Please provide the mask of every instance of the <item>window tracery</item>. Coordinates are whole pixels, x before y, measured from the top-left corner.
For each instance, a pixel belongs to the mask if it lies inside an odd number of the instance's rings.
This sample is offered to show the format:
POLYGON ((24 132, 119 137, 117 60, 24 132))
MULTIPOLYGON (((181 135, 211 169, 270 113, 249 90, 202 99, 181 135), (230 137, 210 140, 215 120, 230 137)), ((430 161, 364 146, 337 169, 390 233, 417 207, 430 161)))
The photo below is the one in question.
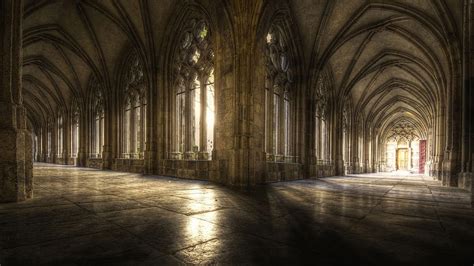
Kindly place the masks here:
POLYGON ((214 52, 212 48, 211 33, 207 21, 201 18, 189 19, 182 32, 180 39, 180 44, 175 54, 173 63, 174 101, 175 110, 174 121, 175 132, 173 150, 171 154, 171 158, 176 159, 211 159, 214 146, 215 101, 214 76, 214 52))
POLYGON ((280 27, 273 25, 269 30, 266 36, 265 42, 265 64, 266 68, 265 89, 266 106, 265 125, 266 150, 267 160, 272 161, 291 161, 294 154, 294 141, 293 132, 295 120, 294 119, 294 83, 292 59, 288 48, 288 44, 284 34, 280 27))
POLYGON ((414 124, 410 120, 402 119, 392 126, 388 131, 386 139, 386 164, 387 170, 393 170, 406 169, 416 171, 418 171, 419 165, 419 146, 420 136, 418 131, 414 124), (406 150, 407 152, 404 160, 407 160, 407 163, 400 167, 397 160, 399 150, 406 150))
POLYGON ((403 139, 407 141, 410 141, 417 140, 420 138, 416 128, 415 127, 412 122, 411 122, 407 120, 400 120, 394 127, 393 126, 389 132, 387 139, 395 141, 399 141, 403 139))
POLYGON ((314 95, 315 99, 315 144, 316 154, 319 161, 321 163, 329 159, 329 153, 328 130, 327 126, 328 102, 328 84, 327 79, 325 75, 321 75, 316 84, 315 93, 314 95))
POLYGON ((133 51, 130 57, 130 66, 127 72, 126 72, 123 110, 122 145, 122 156, 125 158, 137 158, 141 159, 144 158, 144 154, 146 138, 146 119, 147 93, 144 75, 144 66, 137 53, 133 51))
POLYGON ((101 158, 103 149, 105 132, 105 108, 104 97, 102 89, 100 85, 95 78, 91 83, 92 88, 91 89, 93 97, 92 100, 92 113, 93 117, 92 134, 92 142, 90 158, 101 158))

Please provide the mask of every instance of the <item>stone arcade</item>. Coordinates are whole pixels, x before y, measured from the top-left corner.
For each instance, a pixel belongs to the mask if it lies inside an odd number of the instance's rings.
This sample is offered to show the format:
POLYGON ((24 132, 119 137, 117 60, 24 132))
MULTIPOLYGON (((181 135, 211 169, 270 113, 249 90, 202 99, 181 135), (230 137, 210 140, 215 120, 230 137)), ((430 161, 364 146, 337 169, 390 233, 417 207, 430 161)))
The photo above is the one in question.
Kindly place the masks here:
POLYGON ((320 241, 335 241, 335 248, 355 248, 340 260, 372 264, 387 259, 389 263, 441 261, 454 256, 467 265, 474 263, 473 248, 474 211, 471 207, 474 190, 473 0, 465 0, 147 0, 1 0, 0 5, 0 226, 0 264, 45 263, 157 262, 170 263, 289 263, 320 259, 324 265, 339 262, 336 254, 310 255, 315 250, 324 253, 320 241), (396 237, 380 244, 386 236, 366 224, 372 221, 397 225, 386 229, 396 235, 405 229, 426 242, 446 243, 447 248, 401 243, 396 237), (111 253, 87 253, 79 243, 92 243, 91 239, 76 240, 90 234, 100 234, 97 248, 110 245, 111 253), (145 238, 149 235, 163 236, 152 229, 140 230, 146 223, 177 232, 161 242, 145 238), (71 243, 63 257, 38 258, 35 249, 52 254, 61 244, 60 238, 71 243), (356 255, 374 249, 373 242, 382 247, 372 260, 356 255), (66 224, 77 215, 78 228, 101 218, 87 229, 70 229, 66 224), (46 222, 51 220, 63 225, 64 237, 52 237, 58 233, 46 222), (133 247, 129 254, 111 238, 122 239, 133 247), (247 245, 242 252, 219 253, 220 247, 234 248, 247 245), (31 222, 39 233, 21 238, 31 222), (445 235, 438 238, 415 231, 421 228, 445 235), (419 258, 410 255, 411 247, 423 251, 419 258), (19 253, 28 251, 31 257, 21 261, 19 253), (328 231, 341 236, 333 238, 323 234, 328 231), (97 217, 82 217, 82 211, 97 217), (105 234, 116 227, 120 232, 105 234), (356 248, 359 238, 365 241, 356 248), (125 219, 129 214, 135 221, 125 219))

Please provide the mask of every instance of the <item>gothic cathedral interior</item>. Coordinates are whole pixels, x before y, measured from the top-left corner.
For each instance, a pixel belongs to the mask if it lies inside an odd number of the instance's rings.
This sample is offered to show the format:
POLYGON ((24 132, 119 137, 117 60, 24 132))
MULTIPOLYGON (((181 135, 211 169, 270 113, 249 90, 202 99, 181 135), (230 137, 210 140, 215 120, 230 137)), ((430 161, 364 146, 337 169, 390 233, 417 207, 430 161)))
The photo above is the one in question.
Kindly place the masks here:
POLYGON ((474 1, 468 0, 4 0, 0 0, 0 265, 43 264, 270 264, 376 265, 425 264, 472 265, 474 261, 474 133, 474 1))

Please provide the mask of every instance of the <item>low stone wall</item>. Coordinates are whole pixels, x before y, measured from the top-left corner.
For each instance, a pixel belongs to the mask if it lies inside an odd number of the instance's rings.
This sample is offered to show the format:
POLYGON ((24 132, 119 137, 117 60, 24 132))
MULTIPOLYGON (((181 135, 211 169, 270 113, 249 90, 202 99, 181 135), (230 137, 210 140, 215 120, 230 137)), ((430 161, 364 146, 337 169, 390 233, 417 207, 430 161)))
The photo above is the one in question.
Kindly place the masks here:
POLYGON ((458 185, 459 187, 467 190, 471 192, 472 193, 474 193, 474 174, 472 173, 461 173, 459 174, 458 185))
POLYGON ((311 178, 318 178, 323 177, 334 176, 335 174, 335 169, 333 164, 329 164, 326 163, 322 164, 311 164, 309 167, 309 173, 311 178))
POLYGON ((277 162, 266 162, 266 177, 265 182, 272 182, 287 181, 292 180, 303 179, 302 164, 295 163, 277 162))
POLYGON ((112 170, 128 172, 139 173, 144 173, 144 168, 145 162, 144 164, 144 159, 125 159, 119 158, 114 160, 114 162, 112 166, 112 170))
POLYGON ((218 181, 216 177, 219 171, 215 166, 216 162, 211 161, 207 160, 179 160, 167 159, 159 162, 158 173, 160 175, 170 176, 190 179, 213 180, 218 181))
POLYGON ((101 158, 88 158, 87 160, 86 167, 94 168, 98 169, 102 169, 103 161, 101 158))

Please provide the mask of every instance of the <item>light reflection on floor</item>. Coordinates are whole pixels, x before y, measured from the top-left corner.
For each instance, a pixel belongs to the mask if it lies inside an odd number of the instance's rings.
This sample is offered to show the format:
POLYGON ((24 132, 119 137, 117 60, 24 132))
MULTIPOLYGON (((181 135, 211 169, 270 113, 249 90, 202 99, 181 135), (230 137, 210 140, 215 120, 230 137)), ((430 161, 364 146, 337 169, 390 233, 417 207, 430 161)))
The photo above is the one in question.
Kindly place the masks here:
POLYGON ((91 169, 42 164, 35 164, 35 199, 26 202, 0 205, 0 265, 53 264, 204 264, 297 264, 306 263, 327 265, 342 264, 354 265, 407 264, 447 264, 466 263, 470 266, 474 260, 474 210, 471 205, 471 195, 461 189, 441 187, 437 181, 423 175, 395 173, 369 174, 275 183, 246 190, 234 190, 207 182, 91 169))

